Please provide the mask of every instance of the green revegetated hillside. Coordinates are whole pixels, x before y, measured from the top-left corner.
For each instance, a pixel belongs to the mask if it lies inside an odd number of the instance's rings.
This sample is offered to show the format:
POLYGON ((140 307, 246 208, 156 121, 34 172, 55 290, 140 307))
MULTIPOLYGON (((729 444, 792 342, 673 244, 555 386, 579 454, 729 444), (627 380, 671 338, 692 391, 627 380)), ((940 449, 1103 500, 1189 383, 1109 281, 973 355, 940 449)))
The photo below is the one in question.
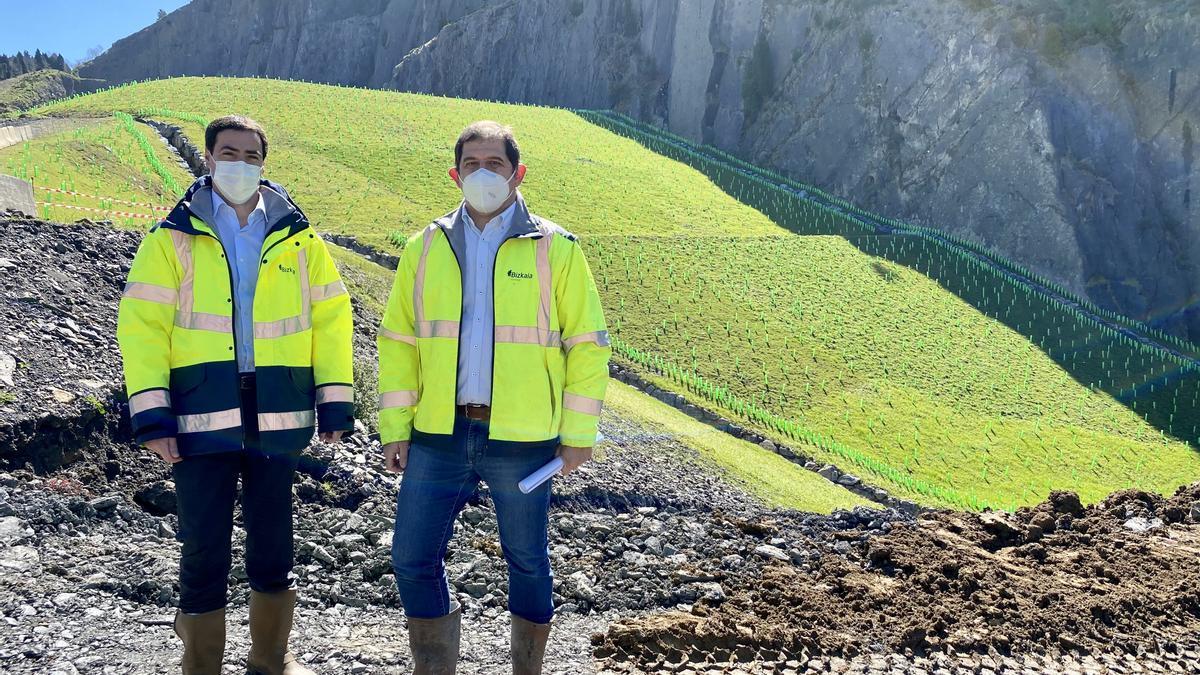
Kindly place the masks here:
MULTIPOLYGON (((1126 486, 1166 493, 1200 475, 1200 452, 1181 439, 1196 440, 1197 376, 1191 360, 1154 346, 1132 321, 1115 326, 1097 322, 1092 308, 1071 305, 1052 286, 1018 281, 1031 278, 1021 268, 961 242, 858 211, 843 201, 804 195, 806 187, 615 116, 276 81, 190 78, 135 84, 38 108, 37 113, 55 115, 138 114, 179 123, 197 143, 205 121, 225 112, 244 112, 264 122, 272 141, 267 173, 289 187, 321 230, 350 233, 381 247, 410 233, 455 204, 458 194, 445 176, 456 131, 477 118, 497 118, 516 126, 530 171, 525 193, 534 209, 582 236, 604 299, 619 356, 695 400, 754 425, 808 453, 920 502, 974 508, 1031 504, 1053 489, 1076 489, 1087 502, 1126 486)), ((37 171, 52 141, 45 139, 0 152, 0 167, 22 152, 37 171)), ((141 170, 114 174, 110 190, 127 195, 140 190, 141 170)), ((59 147, 62 166, 82 161, 84 149, 59 147)))
MULTIPOLYGON (((1079 461, 1065 461, 1064 456, 1081 443, 1076 436, 1114 425, 1085 414, 1085 403, 1071 404, 1072 391, 1081 388, 1115 400, 1157 429, 1164 444, 1171 437, 1197 443, 1200 430, 1200 383, 1193 344, 1100 309, 1071 295, 1067 290, 972 243, 923 228, 872 215, 815 189, 754 167, 711 148, 697 148, 678 137, 610 113, 585 112, 586 118, 638 140, 648 147, 700 169, 741 200, 756 205, 792 231, 808 234, 833 234, 867 254, 924 274, 989 318, 999 322, 1056 364, 1055 370, 1075 381, 1043 390, 1044 397, 1020 396, 1019 407, 996 411, 1001 427, 1020 417, 1037 417, 1035 456, 1019 458, 1023 471, 1014 465, 991 466, 992 452, 973 453, 964 445, 959 457, 926 468, 946 476, 930 485, 921 480, 929 471, 912 470, 915 455, 896 476, 893 459, 904 454, 904 438, 894 437, 886 466, 839 442, 845 433, 835 434, 833 440, 791 416, 804 414, 803 407, 783 411, 773 397, 797 404, 807 396, 778 383, 787 366, 772 360, 771 368, 780 368, 773 388, 725 385, 721 396, 739 396, 737 406, 789 436, 805 438, 819 437, 818 444, 876 472, 894 475, 897 482, 918 481, 913 488, 956 503, 1006 505, 1026 500, 1013 494, 1039 493, 1059 479, 1056 471, 1069 470, 1072 488, 1097 497, 1121 474, 1130 486, 1144 486, 1155 461, 1142 456, 1130 462, 1119 441, 1089 440, 1092 456, 1082 473, 1079 461), (976 488, 944 494, 958 463, 977 469, 976 488), (1068 438, 1042 432, 1042 427, 1056 408, 1059 421, 1078 420, 1085 428, 1070 430, 1068 438)), ((950 392, 964 387, 968 390, 950 398, 951 410, 971 411, 983 397, 996 397, 991 384, 979 375, 954 378, 950 392)), ((701 365, 675 357, 670 368, 673 379, 696 390, 690 379, 708 376, 701 365)), ((1163 462, 1161 476, 1195 475, 1189 458, 1181 464, 1163 462)), ((1013 374, 1012 364, 983 353, 986 372, 1013 374)), ((981 430, 994 442, 1000 441, 990 420, 984 428, 968 425, 965 438, 976 438, 981 430)), ((884 440, 873 425, 860 435, 868 445, 884 440)), ((887 370, 871 376, 894 382, 905 378, 887 370)), ((967 335, 949 341, 947 354, 956 354, 967 335)), ((1031 365, 1022 380, 1044 383, 1031 365)), ((1022 450, 1010 448, 1000 459, 1009 461, 1022 450)), ((917 427, 908 446, 919 440, 923 427, 917 427)), ((920 350, 929 346, 927 337, 914 344, 920 350)), ((886 278, 893 274, 876 265, 875 271, 886 278)), ((864 285, 851 285, 852 293, 863 294, 864 285)), ((852 413, 842 410, 843 421, 849 426, 852 413)), ((919 420, 923 404, 909 412, 919 420)), ((872 356, 888 358, 887 351, 872 351, 872 356)), ((962 443, 947 436, 943 444, 962 443)))
POLYGON ((1200 346, 1121 314, 1102 308, 1046 277, 1042 276, 970 239, 931 228, 914 225, 869 212, 841 198, 826 193, 819 188, 751 164, 711 146, 697 146, 685 138, 612 111, 579 111, 580 116, 617 133, 636 140, 653 150, 701 170, 724 189, 769 214, 778 222, 788 223, 789 229, 804 234, 835 234, 848 237, 856 235, 894 232, 939 244, 938 248, 954 253, 956 257, 974 257, 996 269, 1006 282, 1018 277, 1028 281, 1027 286, 1039 287, 1084 311, 1118 327, 1127 328, 1190 358, 1200 359, 1200 346), (813 208, 823 212, 816 216, 811 215, 813 208))
POLYGON ((193 179, 150 126, 135 123, 125 114, 108 121, 45 137, 0 150, 0 172, 33 182, 41 216, 49 220, 70 222, 83 218, 94 220, 110 219, 124 226, 147 228, 170 209, 193 179))
POLYGON ((540 210, 579 234, 606 233, 724 233, 735 222, 748 236, 782 232, 760 213, 711 188, 710 181, 697 171, 679 170, 679 164, 645 151, 635 142, 601 131, 569 111, 399 94, 391 92, 278 81, 213 78, 184 78, 120 87, 38 108, 37 113, 52 115, 138 113, 179 124, 197 145, 203 142, 203 121, 231 112, 248 113, 268 128, 271 141, 268 175, 306 198, 304 209, 325 231, 353 233, 377 245, 387 244, 389 233, 410 233, 451 209, 459 197, 446 171, 453 165, 453 144, 461 129, 474 120, 494 116, 515 127, 531 173, 524 193, 540 210), (683 198, 688 195, 702 196, 694 202, 683 198))
POLYGON ((814 473, 801 469, 784 458, 745 440, 734 438, 616 380, 610 382, 604 407, 616 413, 623 419, 633 420, 647 430, 669 435, 694 450, 733 481, 772 506, 827 514, 838 508, 847 509, 859 506, 878 508, 876 504, 854 494, 814 473))
POLYGON ((757 417, 780 435, 819 445, 818 455, 844 466, 847 460, 919 495, 950 503, 974 506, 1028 504, 1064 483, 1094 499, 1123 484, 1168 487, 1195 471, 1196 451, 1167 439, 1121 403, 1080 383, 1038 345, 952 294, 918 271, 863 252, 842 237, 814 236, 781 238, 707 238, 691 242, 686 252, 675 251, 650 238, 591 238, 589 245, 612 325, 619 335, 618 352, 661 372, 696 396, 757 417), (647 355, 670 362, 657 365, 647 355))

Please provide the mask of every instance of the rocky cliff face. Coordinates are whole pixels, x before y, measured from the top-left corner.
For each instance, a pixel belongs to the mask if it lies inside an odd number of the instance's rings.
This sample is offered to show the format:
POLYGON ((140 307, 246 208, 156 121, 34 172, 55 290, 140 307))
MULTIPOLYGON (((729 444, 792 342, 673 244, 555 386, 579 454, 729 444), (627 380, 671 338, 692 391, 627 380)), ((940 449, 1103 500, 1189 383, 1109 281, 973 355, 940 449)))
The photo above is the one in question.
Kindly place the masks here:
POLYGON ((180 74, 264 75, 531 103, 618 109, 803 179, 881 213, 973 237, 1109 308, 1200 339, 1200 309, 1191 306, 1200 293, 1200 217, 1193 202, 1200 185, 1193 167, 1200 111, 1200 45, 1200 10, 1190 1, 1117 0, 1101 3, 1078 0, 850 0, 358 0, 347 2, 324 0, 198 0, 118 44, 80 73, 115 81, 180 74))
POLYGON ((436 35, 443 25, 459 19, 495 0, 196 0, 141 31, 116 42, 107 52, 80 68, 80 75, 118 82, 150 78, 185 75, 259 76, 379 87, 389 81, 394 65, 410 50, 436 35))
POLYGON ((1193 3, 951 0, 901 0, 841 3, 793 0, 519 0, 490 6, 443 29, 436 38, 407 55, 397 66, 390 86, 406 90, 568 106, 613 107, 798 177, 885 214, 938 227, 984 242, 1105 306, 1194 338, 1200 337, 1200 312, 1191 306, 1200 291, 1200 217, 1193 202, 1200 184, 1193 170, 1194 137, 1200 128, 1200 73, 1186 66, 1200 58, 1200 12, 1193 3))

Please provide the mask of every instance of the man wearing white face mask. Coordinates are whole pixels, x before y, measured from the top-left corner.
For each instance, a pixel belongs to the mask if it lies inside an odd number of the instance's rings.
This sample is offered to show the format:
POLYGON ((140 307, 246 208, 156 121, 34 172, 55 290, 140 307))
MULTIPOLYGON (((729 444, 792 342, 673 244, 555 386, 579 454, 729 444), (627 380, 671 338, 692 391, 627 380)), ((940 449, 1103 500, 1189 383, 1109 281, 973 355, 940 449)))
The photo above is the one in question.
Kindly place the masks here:
POLYGON ((463 192, 463 204, 410 239, 402 255, 379 335, 380 428, 387 470, 402 473, 392 550, 395 579, 408 620, 409 639, 416 674, 454 673, 458 656, 461 612, 449 591, 443 561, 456 515, 481 481, 486 482, 497 513, 501 546, 508 568, 513 672, 519 675, 540 673, 553 613, 553 582, 548 551, 549 481, 525 495, 517 483, 558 455, 568 474, 590 459, 608 376, 609 340, 595 283, 576 238, 555 224, 530 213, 518 189, 527 174, 512 130, 494 122, 477 122, 462 132, 455 146, 455 166, 449 174, 463 192))
POLYGON ((287 651, 294 609, 292 485, 300 454, 317 430, 326 442, 353 430, 350 299, 324 244, 282 186, 261 179, 269 144, 261 126, 246 117, 230 116, 215 120, 207 127, 205 157, 210 173, 193 184, 167 218, 146 235, 133 264, 120 307, 118 338, 123 356, 132 426, 137 440, 171 465, 177 493, 180 542, 180 600, 174 628, 185 646, 181 666, 184 674, 219 675, 222 669, 234 509, 240 479, 242 515, 246 533, 245 570, 251 590, 249 608, 251 643, 246 672, 255 675, 313 675, 287 651))

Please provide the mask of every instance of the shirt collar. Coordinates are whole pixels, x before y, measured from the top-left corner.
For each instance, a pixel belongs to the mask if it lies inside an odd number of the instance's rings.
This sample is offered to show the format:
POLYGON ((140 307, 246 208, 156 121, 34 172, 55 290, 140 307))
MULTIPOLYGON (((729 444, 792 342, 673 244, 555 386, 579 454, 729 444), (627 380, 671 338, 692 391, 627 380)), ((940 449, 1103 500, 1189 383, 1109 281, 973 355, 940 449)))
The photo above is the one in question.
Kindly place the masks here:
MULTIPOLYGON (((265 202, 260 189, 256 194, 257 200, 255 207, 247 219, 248 226, 252 219, 266 219, 266 211, 265 202)), ((215 188, 211 190, 213 211, 214 216, 218 215, 222 208, 234 210, 219 194, 215 188)))
POLYGON ((507 231, 511 224, 517 205, 517 201, 514 201, 511 205, 498 215, 492 218, 485 226, 483 232, 476 226, 470 215, 465 203, 460 207, 462 219, 466 227, 477 235, 482 236, 490 234, 494 231, 507 231))

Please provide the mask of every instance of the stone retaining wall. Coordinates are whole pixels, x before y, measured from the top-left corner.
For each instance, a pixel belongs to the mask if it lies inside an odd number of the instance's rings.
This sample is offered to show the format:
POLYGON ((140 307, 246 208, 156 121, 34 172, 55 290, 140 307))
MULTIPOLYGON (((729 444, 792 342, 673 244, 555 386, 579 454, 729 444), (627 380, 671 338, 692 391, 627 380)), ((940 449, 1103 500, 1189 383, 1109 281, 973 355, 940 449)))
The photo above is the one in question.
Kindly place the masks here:
POLYGON ((191 143, 180 127, 171 124, 143 118, 137 118, 139 122, 146 124, 155 129, 179 156, 181 160, 181 164, 197 178, 206 175, 208 171, 204 161, 203 151, 191 143))
POLYGON ((360 243, 356 238, 350 235, 336 234, 322 234, 321 236, 327 241, 352 251, 388 269, 395 270, 398 266, 399 257, 386 253, 368 245, 360 243))

